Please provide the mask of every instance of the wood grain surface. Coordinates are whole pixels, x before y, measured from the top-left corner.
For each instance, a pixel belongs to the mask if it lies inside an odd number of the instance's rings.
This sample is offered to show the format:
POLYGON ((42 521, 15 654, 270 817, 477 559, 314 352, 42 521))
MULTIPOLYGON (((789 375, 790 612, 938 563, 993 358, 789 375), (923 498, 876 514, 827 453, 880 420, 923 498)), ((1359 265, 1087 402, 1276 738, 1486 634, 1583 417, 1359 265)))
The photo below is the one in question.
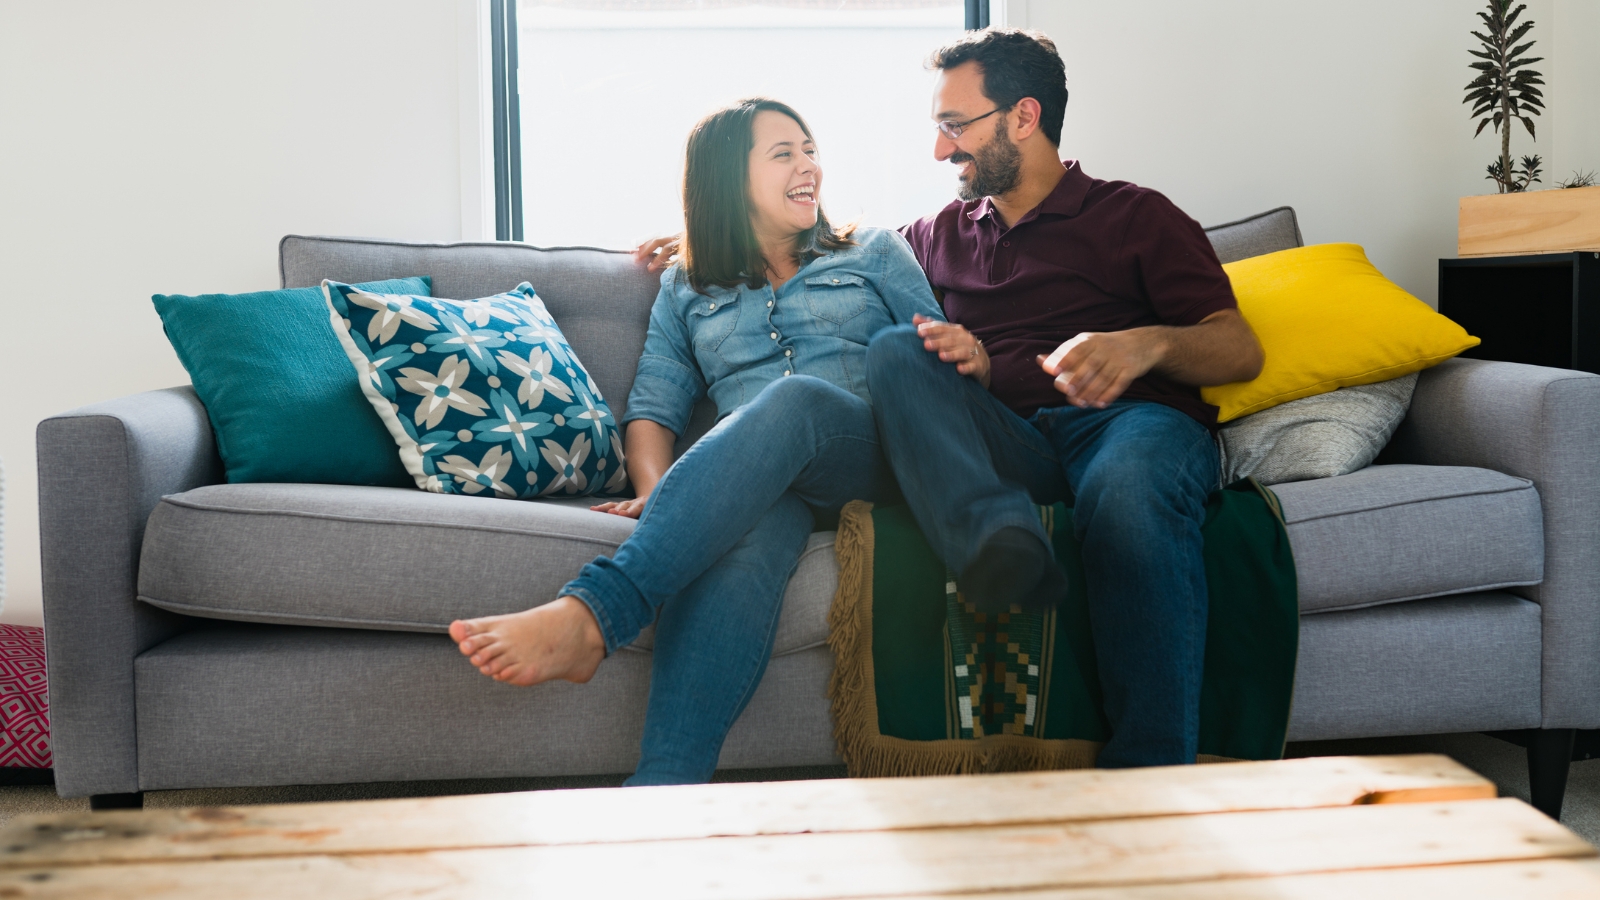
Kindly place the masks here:
MULTIPOLYGON (((940 828, 858 833, 805 834, 395 853, 297 856, 17 869, 0 872, 0 898, 267 898, 332 897, 361 900, 512 895, 520 897, 781 900, 937 895, 1032 889, 1115 889, 1118 896, 1149 886, 1148 896, 1195 896, 1196 883, 1370 870, 1594 857, 1594 848, 1518 800, 1505 799, 1091 820, 1066 824, 940 828)), ((1249 896, 1211 884, 1210 896, 1249 896)), ((1590 870, 1558 870, 1569 884, 1590 870)), ((1399 883, 1395 872, 1384 872, 1380 884, 1399 883)), ((1302 896, 1332 896, 1303 886, 1302 896)))
POLYGON ((1494 798, 1495 785, 1445 756, 1421 755, 1384 757, 1333 757, 1118 771, 1090 770, 940 778, 814 781, 651 788, 572 790, 397 800, 19 816, 0 829, 0 868, 138 861, 560 845, 806 833, 888 831, 959 826, 1014 825, 1241 811, 1494 798))
POLYGON ((1458 255, 1463 257, 1549 253, 1579 250, 1600 250, 1600 186, 1465 197, 1460 200, 1458 216, 1458 255))

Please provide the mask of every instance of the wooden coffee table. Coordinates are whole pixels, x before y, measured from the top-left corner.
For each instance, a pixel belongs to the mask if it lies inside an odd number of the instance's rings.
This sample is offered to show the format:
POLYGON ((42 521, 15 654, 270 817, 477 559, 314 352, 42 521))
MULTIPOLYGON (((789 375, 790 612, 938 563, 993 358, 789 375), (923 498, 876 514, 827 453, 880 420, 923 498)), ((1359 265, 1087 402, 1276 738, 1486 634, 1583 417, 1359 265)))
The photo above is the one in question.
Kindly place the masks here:
POLYGON ((970 777, 827 781, 564 791, 361 802, 20 816, 0 831, 0 898, 443 898, 447 897, 718 898, 749 900, 931 896, 1023 900, 1103 898, 1600 897, 1600 862, 1593 847, 1520 801, 1496 798, 1492 784, 1442 755, 1312 759, 1114 772, 1097 770, 970 777))

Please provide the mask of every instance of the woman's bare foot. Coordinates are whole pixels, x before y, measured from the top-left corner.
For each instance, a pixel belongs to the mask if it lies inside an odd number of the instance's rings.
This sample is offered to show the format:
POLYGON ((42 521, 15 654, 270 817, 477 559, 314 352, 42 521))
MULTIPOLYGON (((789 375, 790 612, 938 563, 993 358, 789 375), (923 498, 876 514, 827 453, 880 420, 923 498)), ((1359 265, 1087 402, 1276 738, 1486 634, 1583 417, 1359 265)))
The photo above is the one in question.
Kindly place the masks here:
POLYGON ((559 679, 580 683, 590 680, 605 655, 604 641, 597 623, 587 605, 575 597, 563 596, 551 603, 513 614, 454 621, 448 630, 461 651, 482 673, 502 682, 523 686, 559 679))

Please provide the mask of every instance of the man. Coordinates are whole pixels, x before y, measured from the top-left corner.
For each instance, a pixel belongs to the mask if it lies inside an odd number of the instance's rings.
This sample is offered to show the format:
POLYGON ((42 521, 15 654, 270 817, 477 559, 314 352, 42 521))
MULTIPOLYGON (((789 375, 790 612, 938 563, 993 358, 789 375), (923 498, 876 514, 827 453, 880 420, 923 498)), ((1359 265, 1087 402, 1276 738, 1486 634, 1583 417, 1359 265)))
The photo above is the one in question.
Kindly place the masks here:
POLYGON ((918 522, 971 601, 989 609, 1050 606, 1066 591, 1031 503, 1072 502, 1111 737, 1098 758, 1102 768, 1194 762, 1207 600, 1200 531, 1206 499, 1219 480, 1214 408, 1202 402, 1197 387, 1255 378, 1264 358, 1254 334, 1238 313, 1229 282, 1200 226, 1159 193, 1127 183, 1093 180, 1074 162, 1061 163, 1058 149, 1067 95, 1064 66, 1052 41, 1037 32, 987 28, 943 48, 929 61, 939 74, 932 111, 940 129, 934 155, 960 166, 960 200, 902 230, 942 300, 950 324, 926 322, 879 331, 868 351, 868 380, 884 448, 918 522))

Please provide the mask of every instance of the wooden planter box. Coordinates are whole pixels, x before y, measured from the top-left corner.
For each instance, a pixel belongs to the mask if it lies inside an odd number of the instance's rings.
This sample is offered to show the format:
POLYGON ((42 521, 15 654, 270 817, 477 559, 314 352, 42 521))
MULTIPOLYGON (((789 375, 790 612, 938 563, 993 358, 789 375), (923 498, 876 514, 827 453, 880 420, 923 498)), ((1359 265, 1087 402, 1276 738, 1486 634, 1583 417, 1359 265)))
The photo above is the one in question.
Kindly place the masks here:
POLYGON ((1600 251, 1600 186, 1592 187, 1464 197, 1460 199, 1458 229, 1458 256, 1465 257, 1551 253, 1578 251, 1600 251))

